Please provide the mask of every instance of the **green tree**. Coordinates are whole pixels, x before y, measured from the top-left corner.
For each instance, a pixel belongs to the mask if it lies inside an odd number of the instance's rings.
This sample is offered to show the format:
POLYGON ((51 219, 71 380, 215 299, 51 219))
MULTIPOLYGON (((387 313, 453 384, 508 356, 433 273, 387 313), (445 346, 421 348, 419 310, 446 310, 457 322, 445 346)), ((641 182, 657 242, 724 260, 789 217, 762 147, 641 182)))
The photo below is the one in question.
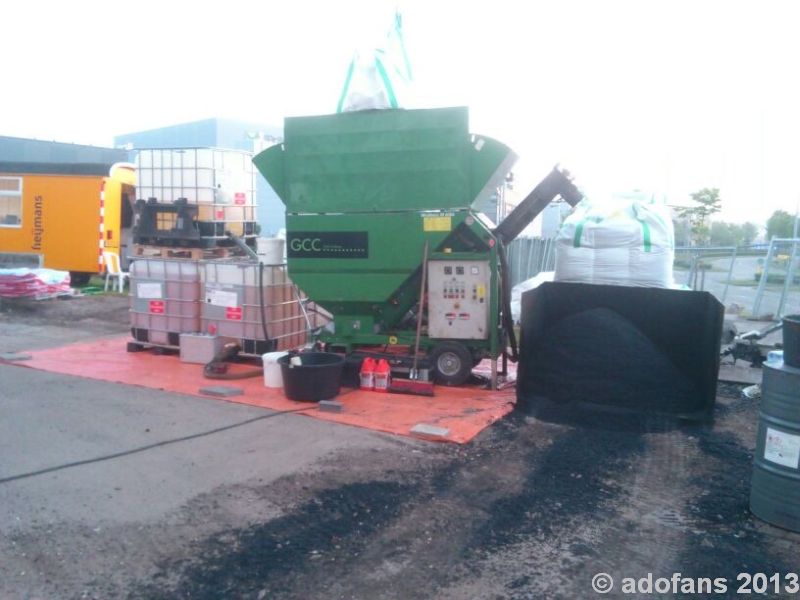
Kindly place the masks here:
POLYGON ((690 224, 690 233, 691 239, 694 245, 706 245, 710 243, 711 229, 709 223, 709 217, 721 210, 721 200, 718 188, 704 188, 691 194, 691 198, 695 205, 678 209, 678 214, 681 218, 688 219, 690 224))
POLYGON ((766 225, 767 231, 767 239, 770 240, 774 237, 781 238, 792 238, 794 234, 794 216, 783 210, 776 210, 767 221, 766 225))
POLYGON ((742 226, 740 225, 723 222, 712 222, 710 229, 710 244, 713 246, 736 246, 742 244, 743 235, 742 226))
POLYGON ((685 219, 677 220, 679 219, 672 219, 676 247, 683 247, 689 245, 689 240, 687 234, 688 233, 685 219))
POLYGON ((748 222, 743 224, 720 222, 712 222, 710 229, 710 244, 713 246, 735 246, 750 245, 756 237, 758 230, 754 224, 748 222))
POLYGON ((742 226, 742 234, 743 232, 742 243, 744 245, 751 245, 756 238, 758 234, 759 230, 757 226, 750 222, 745 222, 742 226))

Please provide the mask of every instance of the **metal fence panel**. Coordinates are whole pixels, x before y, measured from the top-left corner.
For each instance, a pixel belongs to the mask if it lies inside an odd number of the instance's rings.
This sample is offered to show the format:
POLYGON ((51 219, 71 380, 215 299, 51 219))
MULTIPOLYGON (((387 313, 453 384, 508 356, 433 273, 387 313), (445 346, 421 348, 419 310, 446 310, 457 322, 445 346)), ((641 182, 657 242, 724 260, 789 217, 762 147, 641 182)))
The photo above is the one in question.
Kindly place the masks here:
MULTIPOLYGON (((800 276, 798 266, 800 255, 796 247, 800 239, 777 239, 767 244, 733 247, 690 247, 676 248, 674 277, 676 285, 699 291, 708 291, 727 307, 737 305, 743 314, 755 317, 769 317, 776 319, 789 314, 800 314, 800 276), (775 259, 780 259, 782 267, 775 268, 775 259)), ((555 240, 551 238, 517 238, 506 248, 512 287, 545 271, 553 271, 555 267, 555 240)))

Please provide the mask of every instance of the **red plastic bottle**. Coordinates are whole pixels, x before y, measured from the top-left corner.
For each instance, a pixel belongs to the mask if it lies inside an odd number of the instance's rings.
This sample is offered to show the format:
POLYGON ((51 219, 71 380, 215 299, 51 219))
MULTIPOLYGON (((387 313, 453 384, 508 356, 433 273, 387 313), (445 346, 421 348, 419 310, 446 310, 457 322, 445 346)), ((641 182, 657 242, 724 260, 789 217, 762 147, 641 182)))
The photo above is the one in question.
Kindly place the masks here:
POLYGON ((391 380, 391 369, 389 363, 384 359, 380 359, 375 369, 375 392, 388 392, 389 387, 391 380))
POLYGON ((368 357, 363 360, 360 372, 360 390, 369 390, 371 391, 375 389, 375 372, 376 366, 375 361, 372 357, 368 357))

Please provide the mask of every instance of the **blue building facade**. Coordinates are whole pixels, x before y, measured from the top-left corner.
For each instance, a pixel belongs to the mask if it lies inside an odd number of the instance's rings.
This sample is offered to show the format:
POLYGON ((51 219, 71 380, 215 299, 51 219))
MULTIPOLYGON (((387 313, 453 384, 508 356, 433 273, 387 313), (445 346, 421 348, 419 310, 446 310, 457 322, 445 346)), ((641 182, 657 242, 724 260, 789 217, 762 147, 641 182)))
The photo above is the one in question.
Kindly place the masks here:
MULTIPOLYGON (((114 148, 128 150, 129 160, 134 160, 137 149, 150 148, 178 148, 211 147, 252 152, 255 154, 272 145, 283 141, 283 132, 282 127, 225 119, 214 118, 205 120, 174 125, 161 128, 118 135, 114 137, 114 148)), ((274 237, 285 225, 285 210, 284 205, 261 174, 257 172, 256 187, 257 216, 260 227, 260 235, 264 237, 274 237)))

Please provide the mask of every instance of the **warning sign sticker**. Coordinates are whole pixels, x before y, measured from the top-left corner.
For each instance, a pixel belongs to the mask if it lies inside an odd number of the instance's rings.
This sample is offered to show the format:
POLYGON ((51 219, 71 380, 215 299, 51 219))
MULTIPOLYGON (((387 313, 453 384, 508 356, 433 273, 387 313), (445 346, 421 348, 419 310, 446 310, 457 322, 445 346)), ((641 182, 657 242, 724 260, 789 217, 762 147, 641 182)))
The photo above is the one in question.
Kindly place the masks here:
POLYGON ((423 232, 448 232, 452 231, 452 222, 455 212, 451 211, 425 211, 420 213, 423 221, 423 232))
POLYGON ((764 455, 765 459, 777 464, 795 469, 797 469, 800 462, 800 436, 790 434, 774 429, 767 427, 764 455))
POLYGON ((425 216, 423 219, 423 230, 426 232, 448 232, 452 230, 452 218, 449 216, 425 216))
POLYGON ((205 302, 214 306, 225 307, 238 307, 238 296, 236 292, 210 288, 207 288, 205 295, 205 302))
POLYGON ((141 299, 159 299, 163 298, 162 287, 161 283, 147 282, 138 282, 136 288, 136 296, 141 299))
POLYGON ((241 321, 242 319, 242 307, 227 307, 226 310, 226 319, 230 320, 241 321))

